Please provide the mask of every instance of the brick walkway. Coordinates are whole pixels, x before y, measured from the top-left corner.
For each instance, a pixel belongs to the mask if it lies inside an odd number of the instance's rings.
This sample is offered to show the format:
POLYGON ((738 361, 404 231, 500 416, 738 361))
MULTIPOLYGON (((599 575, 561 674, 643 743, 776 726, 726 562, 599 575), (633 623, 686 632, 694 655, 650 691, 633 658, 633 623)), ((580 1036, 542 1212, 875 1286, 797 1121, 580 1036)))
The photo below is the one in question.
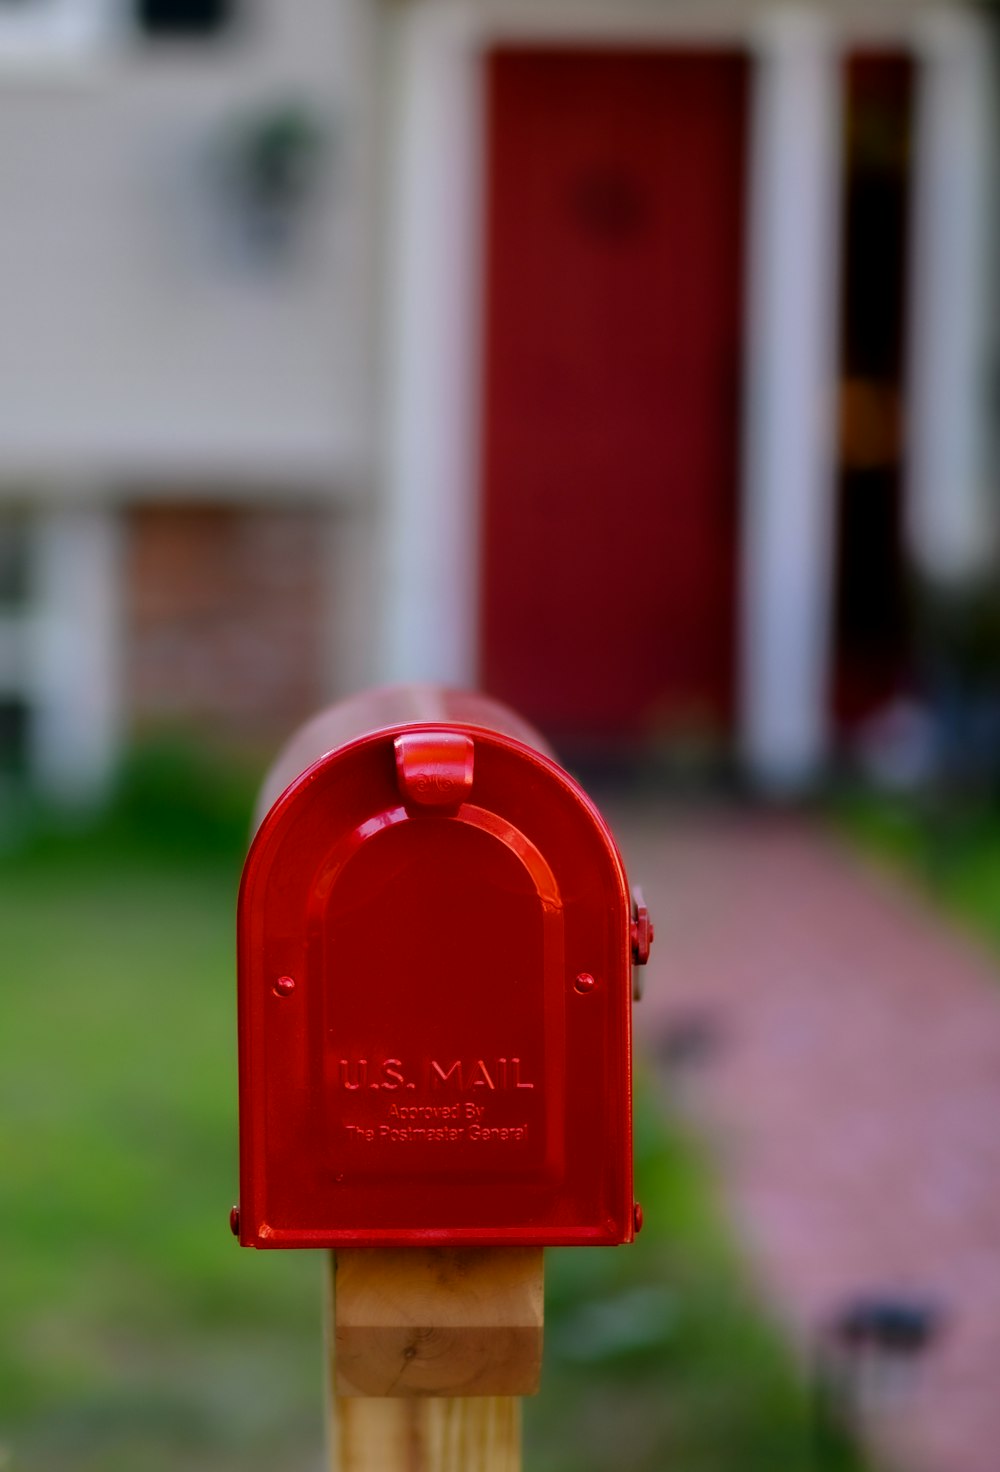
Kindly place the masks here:
POLYGON ((637 1019, 640 1047, 658 1060, 711 1144, 724 1186, 762 1283, 805 1351, 811 1353, 822 1325, 860 1293, 889 1290, 933 1301, 943 1311, 943 1329, 909 1381, 875 1402, 867 1423, 874 1442, 914 1472, 996 1472, 1000 1465, 1000 986, 992 961, 891 881, 865 869, 833 841, 797 820, 726 817, 674 820, 669 813, 611 812, 633 878, 643 883, 657 924, 657 941, 637 1019))

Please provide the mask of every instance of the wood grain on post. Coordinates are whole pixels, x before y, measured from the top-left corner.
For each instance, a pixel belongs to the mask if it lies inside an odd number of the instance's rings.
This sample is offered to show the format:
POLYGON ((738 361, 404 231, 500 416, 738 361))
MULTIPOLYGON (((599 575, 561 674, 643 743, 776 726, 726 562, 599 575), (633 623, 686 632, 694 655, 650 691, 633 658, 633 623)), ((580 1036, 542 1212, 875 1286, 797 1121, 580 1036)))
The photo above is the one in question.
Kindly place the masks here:
POLYGON ((355 1398, 335 1398, 331 1420, 331 1472, 521 1472, 520 1400, 503 1397, 396 1399, 355 1398))
POLYGON ((543 1256, 541 1248, 473 1249, 351 1249, 331 1254, 329 1313, 331 1364, 331 1467, 334 1472, 520 1472, 520 1396, 538 1391, 543 1331, 543 1256))
POLYGON ((413 1396, 521 1396, 537 1392, 540 1373, 543 1326, 543 1256, 541 1248, 461 1249, 414 1248, 341 1250, 334 1255, 335 1384, 340 1396, 398 1397, 413 1396))

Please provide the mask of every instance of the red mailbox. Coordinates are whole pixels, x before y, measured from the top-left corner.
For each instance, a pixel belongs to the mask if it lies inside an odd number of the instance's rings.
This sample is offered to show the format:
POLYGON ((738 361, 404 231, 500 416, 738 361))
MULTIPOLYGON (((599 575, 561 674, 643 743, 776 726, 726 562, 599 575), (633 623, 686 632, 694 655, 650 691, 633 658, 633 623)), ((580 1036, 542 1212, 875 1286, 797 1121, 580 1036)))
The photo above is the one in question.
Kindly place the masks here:
POLYGON ((532 729, 497 702, 425 686, 373 693, 333 708, 302 729, 277 764, 262 794, 266 808, 244 868, 238 920, 241 1174, 238 1231, 242 1245, 262 1247, 609 1244, 631 1240, 636 1216, 632 1192, 630 1016, 632 961, 644 960, 650 932, 644 912, 635 916, 619 852, 601 815, 532 729))

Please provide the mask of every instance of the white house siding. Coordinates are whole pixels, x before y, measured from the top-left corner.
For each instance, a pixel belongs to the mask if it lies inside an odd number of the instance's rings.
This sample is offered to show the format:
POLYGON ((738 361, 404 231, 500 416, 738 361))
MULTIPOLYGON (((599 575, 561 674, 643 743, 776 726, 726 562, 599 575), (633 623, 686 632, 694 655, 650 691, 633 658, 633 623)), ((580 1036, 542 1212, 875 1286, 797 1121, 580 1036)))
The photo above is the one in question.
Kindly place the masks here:
POLYGON ((0 77, 0 318, 0 481, 43 476, 68 487, 76 480, 215 475, 272 481, 276 472, 323 483, 352 481, 368 449, 365 196, 368 8, 364 0, 243 0, 232 34, 185 44, 126 36, 78 72, 0 77), (330 149, 300 240, 285 260, 254 259, 218 183, 219 154, 233 126, 286 99, 306 105, 330 133, 330 149))

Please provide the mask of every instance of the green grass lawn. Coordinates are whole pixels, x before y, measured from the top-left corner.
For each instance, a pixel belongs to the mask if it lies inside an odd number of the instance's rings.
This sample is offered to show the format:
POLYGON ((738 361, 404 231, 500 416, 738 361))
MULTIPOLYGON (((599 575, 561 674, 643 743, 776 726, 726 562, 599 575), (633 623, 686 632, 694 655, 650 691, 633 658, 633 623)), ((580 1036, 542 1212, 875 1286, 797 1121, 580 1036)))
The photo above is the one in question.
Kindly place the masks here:
MULTIPOLYGON (((239 826, 211 823, 173 803, 159 817, 154 804, 138 822, 114 820, 97 836, 60 840, 0 859, 0 928, 5 956, 0 1072, 4 1133, 0 1199, 0 1465, 4 1472, 208 1472, 317 1469, 322 1465, 322 1359, 318 1254, 243 1252, 231 1237, 226 1216, 237 1191, 233 914, 239 865, 239 826)), ((636 1155, 647 1226, 634 1248, 549 1252, 546 1367, 542 1394, 527 1409, 527 1466, 539 1472, 587 1472, 628 1466, 632 1472, 773 1472, 856 1467, 848 1452, 820 1464, 813 1455, 809 1398, 779 1341, 751 1301, 697 1154, 642 1095, 636 1155)))
POLYGON ((850 840, 878 861, 909 878, 933 900, 962 923, 986 938, 1000 952, 1000 817, 991 802, 897 797, 859 790, 838 799, 833 808, 834 823, 850 840))
POLYGON ((320 1428, 320 1341, 316 1263, 310 1255, 241 1253, 228 1231, 227 1214, 236 1194, 234 1001, 232 927, 236 872, 228 863, 160 863, 138 853, 122 858, 76 855, 2 868, 0 898, 7 980, 0 1044, 0 1098, 6 1136, 0 1194, 0 1303, 0 1437, 9 1441, 11 1468, 138 1472, 142 1468, 312 1467, 320 1428))

